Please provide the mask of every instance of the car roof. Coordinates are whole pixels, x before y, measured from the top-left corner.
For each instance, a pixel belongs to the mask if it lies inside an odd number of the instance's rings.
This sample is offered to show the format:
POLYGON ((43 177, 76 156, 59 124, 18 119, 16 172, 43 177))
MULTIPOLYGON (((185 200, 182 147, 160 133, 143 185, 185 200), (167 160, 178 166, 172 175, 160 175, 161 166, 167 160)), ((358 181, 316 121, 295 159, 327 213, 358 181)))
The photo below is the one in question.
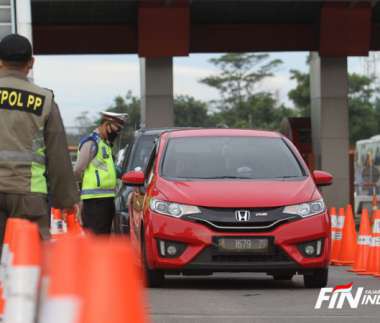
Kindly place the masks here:
POLYGON ((165 128, 145 128, 137 130, 136 133, 137 136, 146 135, 159 135, 164 132, 168 132, 186 129, 195 129, 193 128, 175 127, 167 127, 165 128))
POLYGON ((197 129, 177 130, 169 132, 168 135, 169 138, 194 137, 217 136, 246 136, 259 137, 280 138, 284 137, 280 133, 272 131, 259 130, 247 129, 241 129, 219 128, 215 129, 214 127, 210 129, 197 129))

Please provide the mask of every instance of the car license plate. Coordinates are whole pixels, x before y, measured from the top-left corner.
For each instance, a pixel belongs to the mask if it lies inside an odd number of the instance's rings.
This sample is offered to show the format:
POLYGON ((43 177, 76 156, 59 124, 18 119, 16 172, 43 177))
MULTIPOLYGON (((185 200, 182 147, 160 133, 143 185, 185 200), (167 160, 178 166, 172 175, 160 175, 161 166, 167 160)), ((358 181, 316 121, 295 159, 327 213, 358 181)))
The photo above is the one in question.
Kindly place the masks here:
POLYGON ((270 250, 269 238, 220 238, 217 242, 218 250, 222 252, 240 252, 261 253, 268 253, 270 250))

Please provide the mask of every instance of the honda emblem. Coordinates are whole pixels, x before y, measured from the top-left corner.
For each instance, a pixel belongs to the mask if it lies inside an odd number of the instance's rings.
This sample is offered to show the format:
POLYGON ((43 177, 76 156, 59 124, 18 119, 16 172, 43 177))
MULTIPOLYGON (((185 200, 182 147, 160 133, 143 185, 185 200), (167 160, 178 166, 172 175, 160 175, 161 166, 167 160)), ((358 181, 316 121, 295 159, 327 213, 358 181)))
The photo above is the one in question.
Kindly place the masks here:
POLYGON ((235 216, 237 221, 240 222, 248 222, 250 219, 250 215, 251 215, 249 210, 239 210, 235 211, 235 216))

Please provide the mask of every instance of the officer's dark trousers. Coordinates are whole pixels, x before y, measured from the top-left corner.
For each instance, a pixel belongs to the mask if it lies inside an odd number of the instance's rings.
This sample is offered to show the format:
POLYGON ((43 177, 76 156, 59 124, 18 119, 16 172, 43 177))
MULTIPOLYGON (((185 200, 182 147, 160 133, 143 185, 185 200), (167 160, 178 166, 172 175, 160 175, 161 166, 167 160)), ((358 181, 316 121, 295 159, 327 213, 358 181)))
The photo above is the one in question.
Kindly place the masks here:
POLYGON ((37 194, 14 194, 0 193, 0 240, 2 245, 7 219, 11 217, 23 218, 29 220, 38 224, 40 229, 40 233, 43 238, 48 238, 49 236, 50 219, 47 198, 45 195, 37 194))
POLYGON ((96 198, 94 199, 89 199, 83 200, 83 210, 82 214, 83 226, 96 234, 110 234, 111 230, 112 222, 115 215, 115 211, 114 198, 96 198))

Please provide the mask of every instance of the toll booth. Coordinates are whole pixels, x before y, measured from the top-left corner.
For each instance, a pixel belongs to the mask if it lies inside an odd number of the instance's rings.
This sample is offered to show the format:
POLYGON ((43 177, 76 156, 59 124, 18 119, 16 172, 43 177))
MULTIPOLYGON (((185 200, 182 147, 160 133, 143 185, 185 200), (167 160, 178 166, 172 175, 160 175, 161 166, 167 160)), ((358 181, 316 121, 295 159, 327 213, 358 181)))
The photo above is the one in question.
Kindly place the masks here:
MULTIPOLYGON (((285 118, 281 123, 280 132, 292 141, 299 151, 304 159, 308 166, 311 171, 315 169, 315 165, 312 144, 311 119, 307 117, 294 117, 290 118, 285 118)), ((354 163, 355 149, 350 149, 348 153, 349 157, 349 188, 350 202, 353 206, 357 204, 355 196, 354 180, 355 176, 354 171, 354 163)), ((360 208, 355 207, 356 214, 360 214, 360 208)))
POLYGON ((299 151, 307 164, 310 170, 314 170, 314 159, 312 147, 311 128, 311 119, 307 117, 293 117, 291 118, 286 118, 282 121, 281 126, 280 132, 292 141, 299 151))

